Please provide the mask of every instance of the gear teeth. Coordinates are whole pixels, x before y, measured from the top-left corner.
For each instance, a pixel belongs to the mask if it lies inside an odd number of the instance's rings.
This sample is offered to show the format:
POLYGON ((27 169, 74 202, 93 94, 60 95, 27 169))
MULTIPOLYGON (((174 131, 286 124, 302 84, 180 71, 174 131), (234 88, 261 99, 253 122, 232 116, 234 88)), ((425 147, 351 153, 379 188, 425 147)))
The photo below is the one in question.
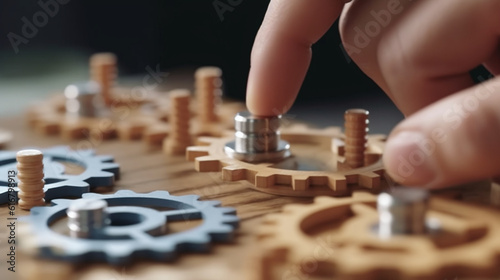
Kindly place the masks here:
POLYGON ((110 155, 95 155, 94 157, 103 163, 114 163, 114 157, 110 155))
POLYGON ((367 173, 362 173, 358 175, 358 184, 363 187, 370 188, 375 188, 379 187, 381 183, 381 179, 380 175, 374 172, 365 172, 367 173))
POLYGON ((92 174, 94 175, 90 178, 85 179, 84 181, 89 182, 97 182, 105 180, 115 181, 110 179, 114 179, 114 174, 110 172, 104 171, 99 171, 92 174))
POLYGON ((292 185, 293 190, 302 191, 309 189, 311 180, 310 176, 306 175, 296 175, 292 177, 293 182, 292 185))
POLYGON ((137 194, 136 192, 129 190, 120 190, 115 193, 115 196, 133 196, 137 194))
POLYGON ((347 178, 343 175, 338 175, 334 176, 329 176, 327 177, 328 183, 329 188, 337 192, 346 192, 347 190, 347 178))
MULTIPOLYGON (((189 240, 183 244, 188 244, 192 246, 193 245, 198 244, 203 245, 201 244, 206 244, 210 242, 210 236, 207 234, 202 234, 204 235, 195 236, 191 236, 189 240)), ((183 246, 182 244, 181 246, 183 246)))
POLYGON ((205 146, 191 146, 186 148, 186 159, 189 161, 194 161, 196 158, 209 155, 209 148, 205 146))
MULTIPOLYGON (((72 200, 64 199, 53 199, 52 201, 51 199, 51 204, 54 205, 62 206, 67 205, 69 205, 72 200)), ((31 212, 33 212, 33 209, 36 209, 34 208, 32 208, 31 212)))
POLYGON ((222 169, 221 165, 220 160, 211 156, 204 156, 202 157, 197 157, 195 160, 195 167, 197 171, 202 172, 218 172, 222 169))
MULTIPOLYGON (((201 205, 205 203, 205 201, 199 201, 200 197, 199 195, 186 195, 178 197, 183 201, 185 201, 189 203, 194 204, 197 206, 201 205)), ((207 205, 206 203, 205 205, 207 205)))
POLYGON ((118 175, 119 171, 119 164, 112 162, 102 162, 102 170, 108 172, 115 174, 113 175, 118 175))
POLYGON ((236 216, 231 216, 225 215, 223 219, 222 218, 223 223, 229 225, 234 229, 239 227, 239 221, 240 221, 238 217, 236 216))
POLYGON ((235 215, 236 213, 236 209, 231 207, 219 207, 218 209, 225 215, 235 215))
MULTIPOLYGON (((222 172, 223 181, 233 181, 246 180, 255 186, 254 188, 263 192, 280 195, 295 196, 313 196, 322 195, 341 196, 350 195, 350 190, 348 183, 378 191, 381 185, 381 179, 378 171, 383 170, 381 161, 367 163, 367 166, 354 169, 348 168, 342 162, 337 170, 325 171, 314 171, 283 169, 279 165, 275 168, 274 163, 257 164, 245 162, 232 158, 225 154, 223 148, 226 143, 230 141, 235 137, 215 138, 202 139, 204 146, 196 146, 190 147, 191 151, 187 153, 188 160, 195 160, 195 169, 200 172, 222 172), (201 154, 195 154, 197 150, 201 154)), ((325 144, 341 143, 343 135, 339 127, 331 127, 324 129, 312 129, 305 126, 291 126, 282 129, 281 138, 285 140, 301 142, 313 137, 320 137, 313 140, 325 144)), ((378 138, 373 138, 370 134, 368 138, 370 151, 366 153, 376 153, 383 150, 384 143, 378 138)), ((333 151, 342 161, 342 154, 339 150, 333 151)))
POLYGON ((105 195, 103 195, 96 193, 84 193, 82 196, 82 198, 87 199, 91 199, 100 198, 104 196, 105 195))
POLYGON ((106 246, 107 256, 106 254, 106 259, 108 263, 115 264, 120 264, 125 263, 129 261, 130 257, 133 253, 134 249, 129 246, 118 245, 112 244, 112 246, 106 246))
POLYGON ((201 137, 197 138, 197 145, 200 146, 207 146, 211 144, 215 141, 219 139, 218 138, 212 137, 201 137))
POLYGON ((246 168, 238 166, 239 165, 230 165, 222 168, 222 177, 224 181, 231 181, 231 182, 235 181, 244 180, 248 180, 248 174, 247 176, 248 171, 246 168))
MULTIPOLYGON (((171 195, 170 194, 168 191, 162 191, 156 190, 158 191, 154 191, 146 194, 144 194, 152 197, 161 197, 165 198, 171 195)), ((136 194, 135 192, 132 194, 136 194)))
POLYGON ((266 172, 258 172, 255 176, 255 184, 260 186, 263 188, 271 188, 276 185, 276 179, 277 175, 275 174, 270 173, 266 172))
POLYGON ((217 207, 221 205, 221 202, 219 201, 199 201, 202 203, 202 207, 217 207))

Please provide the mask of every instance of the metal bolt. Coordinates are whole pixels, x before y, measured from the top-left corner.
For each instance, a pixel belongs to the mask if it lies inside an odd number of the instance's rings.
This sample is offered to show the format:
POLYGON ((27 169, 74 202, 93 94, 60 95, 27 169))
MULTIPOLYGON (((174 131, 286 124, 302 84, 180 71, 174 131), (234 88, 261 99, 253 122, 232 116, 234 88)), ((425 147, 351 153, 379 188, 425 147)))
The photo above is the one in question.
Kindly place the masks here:
POLYGON ((82 199, 72 202, 67 211, 68 221, 68 227, 70 231, 70 236, 74 238, 97 238, 104 227, 110 223, 106 209, 109 206, 105 200, 82 199))
POLYGON ((248 111, 238 113, 235 117, 235 140, 226 144, 225 151, 230 157, 249 162, 256 162, 280 160, 290 156, 290 146, 288 142, 280 139, 280 135, 278 130, 281 122, 281 116, 269 117, 262 117, 252 116, 248 111))
POLYGON ((426 223, 426 213, 428 206, 428 202, 429 196, 426 190, 417 188, 401 187, 397 187, 392 190, 391 193, 383 193, 378 196, 377 203, 377 207, 379 215, 378 233, 380 237, 387 238, 396 234, 423 234, 427 232, 426 223))
POLYGON ((98 84, 94 82, 89 82, 81 84, 72 84, 66 87, 64 93, 66 100, 66 111, 69 116, 90 117, 96 117, 98 113, 98 101, 97 97, 100 92, 100 88, 98 84))

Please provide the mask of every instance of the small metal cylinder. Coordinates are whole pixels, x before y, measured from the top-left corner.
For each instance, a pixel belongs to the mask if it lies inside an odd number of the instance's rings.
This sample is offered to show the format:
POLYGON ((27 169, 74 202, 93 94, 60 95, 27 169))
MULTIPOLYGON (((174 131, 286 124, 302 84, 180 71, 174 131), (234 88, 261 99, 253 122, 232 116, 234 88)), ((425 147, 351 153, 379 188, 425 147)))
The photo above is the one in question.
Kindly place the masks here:
POLYGON ((238 113, 235 117, 235 140, 227 144, 225 148, 226 153, 231 157, 250 162, 255 162, 271 160, 278 160, 290 156, 289 145, 287 142, 280 139, 279 129, 281 121, 281 116, 267 117, 258 117, 251 115, 248 111, 238 113))
POLYGON ((379 215, 378 233, 380 237, 385 238, 398 234, 423 234, 427 232, 426 223, 426 213, 428 206, 428 202, 429 196, 426 190, 417 188, 401 187, 397 187, 392 190, 391 193, 383 193, 378 196, 377 203, 377 207, 379 215))
POLYGON ((70 236, 74 238, 86 238, 91 239, 99 236, 104 227, 110 223, 106 209, 109 206, 105 200, 83 199, 72 202, 67 211, 68 221, 68 227, 70 231, 70 236))
POLYGON ((245 111, 246 112, 239 112, 235 117, 235 128, 236 132, 235 137, 235 148, 237 152, 244 153, 259 153, 276 151, 278 148, 280 139, 278 130, 280 125, 281 116, 277 116, 268 118, 252 116, 249 112, 245 111))
POLYGON ((94 82, 88 82, 81 84, 72 84, 66 87, 64 93, 66 100, 66 113, 71 116, 88 117, 96 117, 98 113, 98 96, 100 92, 100 88, 98 84, 94 82))

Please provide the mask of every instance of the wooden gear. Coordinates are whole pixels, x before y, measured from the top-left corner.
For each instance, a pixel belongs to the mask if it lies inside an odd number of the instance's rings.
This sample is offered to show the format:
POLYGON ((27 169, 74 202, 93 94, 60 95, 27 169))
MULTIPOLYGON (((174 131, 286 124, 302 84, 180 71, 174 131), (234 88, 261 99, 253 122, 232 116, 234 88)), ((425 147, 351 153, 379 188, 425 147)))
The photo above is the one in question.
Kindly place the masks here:
POLYGON ((198 138, 199 146, 188 147, 186 156, 188 160, 195 161, 196 170, 202 172, 217 172, 221 171, 223 180, 228 181, 246 180, 253 184, 255 189, 272 194, 295 196, 314 196, 323 195, 340 196, 349 194, 353 186, 369 188, 376 192, 386 187, 386 182, 380 178, 384 171, 381 160, 381 155, 384 148, 384 136, 378 135, 368 136, 368 142, 365 161, 370 165, 354 169, 348 167, 344 162, 343 136, 338 128, 334 127, 326 129, 312 129, 302 125, 295 125, 281 130, 281 138, 291 143, 292 154, 297 155, 278 163, 269 163, 253 164, 231 158, 224 153, 224 146, 227 142, 232 141, 235 137, 219 138, 198 138), (326 167, 326 171, 295 170, 304 163, 304 157, 312 157, 302 150, 303 145, 311 147, 322 147, 330 150, 324 151, 319 151, 319 157, 326 157, 330 164, 326 167))
MULTIPOLYGON (((169 136, 170 130, 168 119, 168 114, 170 103, 167 95, 156 94, 144 99, 135 99, 124 95, 117 104, 112 106, 110 110, 110 116, 106 117, 86 118, 80 117, 76 119, 67 118, 65 111, 65 97, 61 95, 56 95, 28 109, 27 118, 29 125, 36 131, 44 135, 59 135, 66 139, 87 139, 97 143, 117 137, 122 140, 133 140, 144 139, 145 143, 151 146, 161 145, 165 137, 169 136)), ((234 102, 227 102, 220 105, 218 113, 220 121, 213 123, 201 124, 195 119, 191 119, 192 135, 221 136, 223 131, 233 126, 231 119, 237 111, 241 110, 242 105, 234 102)))
POLYGON ((373 228, 377 223, 376 196, 366 193, 356 193, 352 197, 342 198, 318 197, 312 205, 286 205, 281 214, 273 214, 266 216, 258 235, 261 245, 259 256, 256 260, 257 272, 253 279, 265 280, 278 279, 287 276, 294 279, 445 279, 455 279, 463 277, 491 277, 499 272, 500 254, 500 222, 497 211, 441 198, 432 198, 427 217, 440 221, 440 230, 426 235, 400 235, 385 239, 379 238, 373 228))

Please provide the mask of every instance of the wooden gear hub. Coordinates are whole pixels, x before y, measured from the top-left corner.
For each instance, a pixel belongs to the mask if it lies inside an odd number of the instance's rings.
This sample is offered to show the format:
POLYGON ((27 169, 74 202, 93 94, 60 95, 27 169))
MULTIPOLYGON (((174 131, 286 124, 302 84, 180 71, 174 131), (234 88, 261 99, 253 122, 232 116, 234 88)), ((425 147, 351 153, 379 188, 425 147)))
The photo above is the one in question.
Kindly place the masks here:
POLYGON ((272 214, 265 217, 264 222, 259 231, 258 238, 261 244, 255 264, 257 265, 253 279, 258 280, 285 279, 287 275, 291 279, 462 279, 462 277, 491 277, 499 272, 500 256, 500 222, 497 211, 441 198, 431 198, 427 220, 439 221, 439 230, 422 235, 396 235, 386 239, 380 238, 374 230, 378 222, 378 214, 376 208, 376 196, 366 193, 356 193, 351 197, 341 198, 317 197, 312 205, 286 205, 281 214, 272 214))
POLYGON ((246 180, 253 184, 255 189, 267 193, 292 196, 316 196, 321 195, 338 196, 349 195, 352 189, 361 187, 368 188, 375 192, 385 188, 387 184, 381 177, 384 171, 381 158, 385 143, 383 135, 372 135, 368 137, 365 155, 368 165, 360 168, 350 168, 344 163, 343 150, 343 136, 339 128, 334 127, 325 129, 312 129, 302 125, 294 125, 281 130, 281 138, 290 143, 293 156, 278 163, 269 162, 256 164, 249 163, 229 157, 224 151, 224 145, 234 139, 234 137, 222 138, 215 138, 203 137, 198 139, 199 146, 188 147, 186 156, 188 160, 195 161, 196 170, 202 172, 217 172, 221 171, 223 180, 230 181, 246 180), (323 158, 326 163, 317 161, 317 157, 323 158), (317 167, 323 171, 312 171, 317 167), (314 166, 310 166, 312 160, 314 166))

